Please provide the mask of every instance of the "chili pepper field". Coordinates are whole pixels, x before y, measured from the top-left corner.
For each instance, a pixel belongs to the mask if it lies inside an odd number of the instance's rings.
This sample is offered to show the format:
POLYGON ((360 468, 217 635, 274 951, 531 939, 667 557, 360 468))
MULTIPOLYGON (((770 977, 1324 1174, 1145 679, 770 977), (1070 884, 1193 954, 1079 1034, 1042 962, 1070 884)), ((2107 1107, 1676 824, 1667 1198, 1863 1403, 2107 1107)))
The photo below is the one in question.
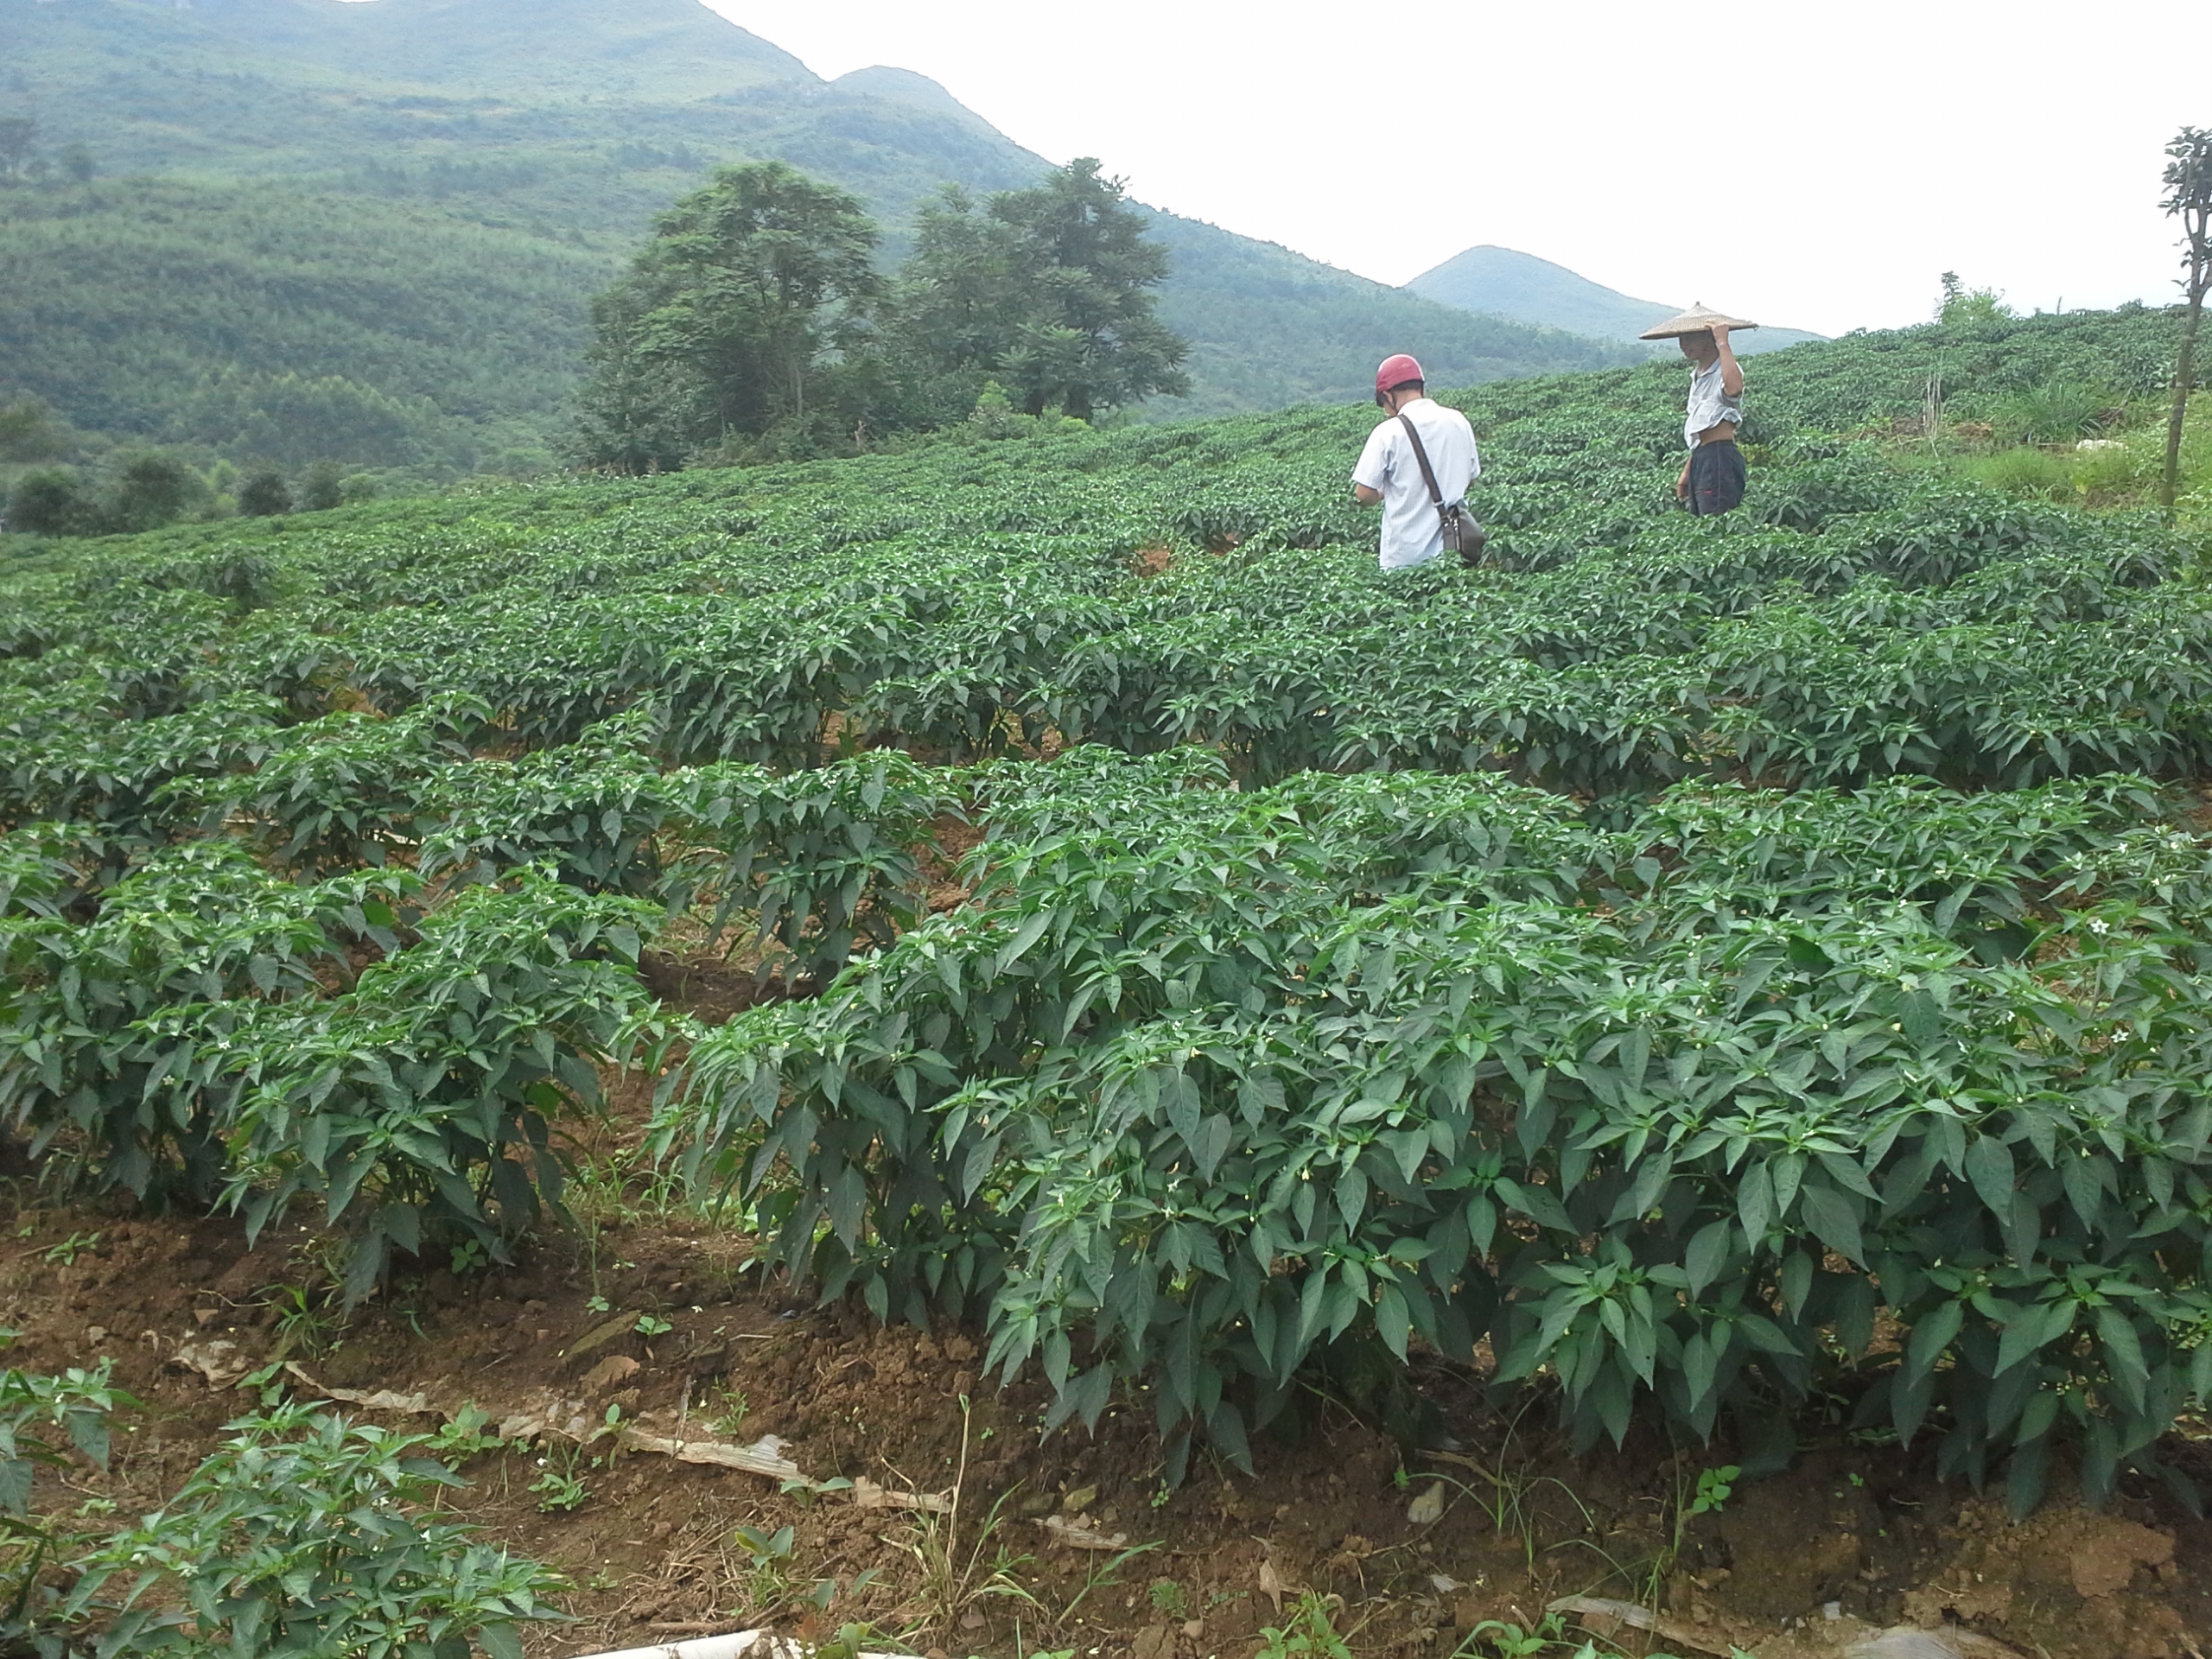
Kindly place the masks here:
MULTIPOLYGON (((2054 382, 2155 397, 2171 372, 2172 318, 2141 309, 1850 337, 1752 361, 1745 507, 1716 522, 1678 511, 1679 367, 1497 384, 1469 394, 1491 563, 1384 574, 1346 479, 1374 411, 1312 409, 1185 426, 993 428, 863 460, 515 486, 85 543, 10 543, 0 569, 0 1080, 24 1236, 152 1262, 170 1229, 227 1299, 179 1280, 145 1341, 30 1267, 5 1281, 27 1364, 91 1363, 86 1326, 212 1424, 201 1376, 158 1371, 188 1330, 276 1353, 275 1286, 315 1312, 322 1382, 474 1389, 439 1347, 518 1303, 518 1375, 603 1318, 632 1313, 631 1415, 688 1417, 713 1389, 778 1399, 809 1475, 942 1487, 977 1452, 1035 1565, 931 1635, 908 1554, 840 1595, 920 1646, 1247 1655, 1309 1601, 1357 1652, 1491 1654, 1484 1619, 1538 1630, 1546 1594, 1617 1599, 1773 1656, 1827 1623, 1962 1622, 2029 1652, 2183 1654, 2212 1627, 2202 1412, 2212 1386, 2212 619, 2202 545, 2144 513, 2017 499, 1914 462, 1914 442, 2054 382), (2106 1588, 1931 1591, 2035 1555, 1980 1542, 2053 1520, 2163 1537, 2106 1588), (1167 1548, 1062 1611, 1103 1560, 1052 1554, 1052 1505, 1167 1548), (876 1379, 851 1410, 906 1414, 930 1466, 889 1468, 887 1442, 823 1416, 850 1355, 876 1379), (1804 1572, 1747 1574, 1763 1490, 1804 1572), (814 1370, 745 1369, 792 1329, 814 1370), (1451 1515, 1407 1521, 1434 1478, 1451 1515)), ((592 1572, 563 1529, 614 1514, 611 1471, 589 1503, 490 1516, 501 1541, 563 1565, 609 1647, 654 1610, 592 1572)), ((738 1578, 659 1609, 669 1627, 804 1623, 807 1603, 738 1578)), ((828 1560, 831 1508, 754 1482, 752 1523, 828 1560)))

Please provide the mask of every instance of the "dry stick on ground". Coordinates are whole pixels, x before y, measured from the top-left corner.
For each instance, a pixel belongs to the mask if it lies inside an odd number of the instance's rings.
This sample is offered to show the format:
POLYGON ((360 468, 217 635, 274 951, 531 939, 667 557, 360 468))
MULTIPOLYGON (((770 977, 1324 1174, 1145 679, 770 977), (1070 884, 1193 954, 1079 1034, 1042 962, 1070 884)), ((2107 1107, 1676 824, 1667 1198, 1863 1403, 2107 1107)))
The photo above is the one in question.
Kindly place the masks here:
MULTIPOLYGON (((727 1541, 730 1530, 720 1516, 703 1522, 696 1521, 670 1538, 657 1570, 642 1587, 626 1598, 619 1610, 620 1620, 629 1623, 679 1595, 694 1601, 703 1599, 709 1612, 719 1610, 731 1579, 727 1541)), ((654 1630, 688 1630, 716 1633, 729 1621, 724 1620, 690 1624, 653 1624, 654 1630)))
POLYGON ((2195 382, 2195 352, 2208 288, 2212 288, 2212 131, 2184 127, 2165 149, 2171 160, 2162 177, 2170 193, 2161 204, 2167 214, 2182 219, 2186 247, 2183 258, 2188 309, 2177 354, 2160 501, 2168 524, 2175 519, 2180 448, 2189 399, 2195 382))

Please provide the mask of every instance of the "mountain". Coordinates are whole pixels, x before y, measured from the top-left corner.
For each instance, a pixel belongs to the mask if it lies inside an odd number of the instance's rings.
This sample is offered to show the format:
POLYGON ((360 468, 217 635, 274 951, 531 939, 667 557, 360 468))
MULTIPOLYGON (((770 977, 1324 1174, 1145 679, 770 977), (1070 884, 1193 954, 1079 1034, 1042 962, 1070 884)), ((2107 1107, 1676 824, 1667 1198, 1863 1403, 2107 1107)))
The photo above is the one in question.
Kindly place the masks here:
MULTIPOLYGON (((105 441, 168 443, 238 461, 331 456, 355 465, 441 472, 543 464, 557 452, 594 293, 611 279, 661 210, 721 164, 775 156, 861 194, 885 228, 887 261, 904 254, 912 211, 947 181, 982 192, 1026 185, 1047 167, 921 75, 879 67, 824 82, 790 54, 689 0, 0 0, 0 114, 35 119, 44 176, 0 183, 0 397, 29 391, 105 441), (78 182, 68 165, 77 147, 99 176, 78 182)), ((1373 362, 1393 349, 1415 350, 1446 385, 1628 361, 1618 346, 1441 305, 1212 226, 1160 213, 1154 225, 1176 259, 1160 308, 1192 345, 1191 397, 1145 406, 1147 418, 1363 397, 1373 362)))
POLYGON ((941 84, 926 76, 901 68, 877 66, 846 73, 829 84, 834 91, 901 103, 950 118, 999 137, 988 123, 962 105, 941 84))
MULTIPOLYGON (((1635 341, 1644 329, 1682 312, 1685 306, 1640 300, 1592 281, 1563 266, 1517 251, 1486 245, 1466 250, 1404 284, 1407 291, 1444 305, 1604 339, 1635 341)), ((1747 355, 1825 337, 1803 331, 1762 325, 1757 333, 1736 338, 1736 350, 1747 355)), ((1725 297, 1701 296, 1725 304, 1725 297)))
POLYGON ((84 0, 35 0, 79 28, 120 29, 127 47, 142 51, 155 42, 187 50, 216 35, 255 58, 325 70, 357 83, 365 79, 527 98, 531 104, 598 101, 635 95, 654 99, 712 97, 734 88, 810 77, 799 60, 696 4, 639 0, 133 0, 121 6, 87 8, 84 0))

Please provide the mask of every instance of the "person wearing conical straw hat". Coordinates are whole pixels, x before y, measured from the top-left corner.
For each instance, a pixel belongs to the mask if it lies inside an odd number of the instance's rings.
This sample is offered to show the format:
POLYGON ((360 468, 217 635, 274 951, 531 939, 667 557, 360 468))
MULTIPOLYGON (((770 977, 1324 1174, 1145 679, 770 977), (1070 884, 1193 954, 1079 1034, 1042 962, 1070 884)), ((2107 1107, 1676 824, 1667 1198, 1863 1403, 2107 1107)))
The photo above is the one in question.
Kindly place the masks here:
POLYGON ((1742 422, 1743 371, 1730 345, 1731 334, 1758 326, 1707 308, 1700 303, 1643 333, 1643 340, 1677 339, 1682 353, 1694 364, 1683 435, 1690 452, 1675 486, 1677 497, 1696 515, 1715 515, 1733 510, 1742 501, 1745 483, 1745 462, 1734 438, 1742 422))

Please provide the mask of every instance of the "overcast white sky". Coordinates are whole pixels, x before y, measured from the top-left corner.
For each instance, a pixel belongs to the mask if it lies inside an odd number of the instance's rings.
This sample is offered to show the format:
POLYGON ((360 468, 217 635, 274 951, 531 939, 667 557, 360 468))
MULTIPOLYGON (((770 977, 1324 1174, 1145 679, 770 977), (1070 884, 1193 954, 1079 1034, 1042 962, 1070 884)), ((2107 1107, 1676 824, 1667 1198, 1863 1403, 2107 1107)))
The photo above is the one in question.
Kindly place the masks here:
POLYGON ((2212 127, 2212 4, 2204 0, 1878 0, 1753 8, 1485 0, 1309 0, 1296 7, 1236 0, 1117 0, 1110 8, 1022 0, 705 0, 828 77, 879 63, 929 74, 1014 139, 1056 162, 1095 154, 1141 200, 1395 284, 1479 242, 1535 252, 1643 299, 1719 305, 1762 321, 1832 333, 1925 320, 1943 270, 2003 290, 2021 310, 2168 299, 2178 265, 2173 223, 2157 212, 2162 146, 2183 124, 2212 127))

